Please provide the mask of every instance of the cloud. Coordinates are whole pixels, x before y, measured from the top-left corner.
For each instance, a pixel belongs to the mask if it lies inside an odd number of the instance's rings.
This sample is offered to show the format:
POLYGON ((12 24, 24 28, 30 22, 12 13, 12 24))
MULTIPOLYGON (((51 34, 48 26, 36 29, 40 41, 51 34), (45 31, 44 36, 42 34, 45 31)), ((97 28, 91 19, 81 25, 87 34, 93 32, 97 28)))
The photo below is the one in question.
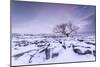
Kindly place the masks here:
POLYGON ((78 31, 83 32, 87 32, 88 30, 88 33, 91 29, 92 32, 95 31, 95 7, 93 6, 89 6, 77 5, 73 5, 57 4, 44 3, 32 2, 14 2, 12 6, 13 6, 12 9, 12 24, 13 32, 24 32, 29 33, 27 32, 38 33, 48 33, 52 32, 53 27, 58 24, 65 23, 71 21, 76 25, 78 25, 80 28, 80 30, 78 31))

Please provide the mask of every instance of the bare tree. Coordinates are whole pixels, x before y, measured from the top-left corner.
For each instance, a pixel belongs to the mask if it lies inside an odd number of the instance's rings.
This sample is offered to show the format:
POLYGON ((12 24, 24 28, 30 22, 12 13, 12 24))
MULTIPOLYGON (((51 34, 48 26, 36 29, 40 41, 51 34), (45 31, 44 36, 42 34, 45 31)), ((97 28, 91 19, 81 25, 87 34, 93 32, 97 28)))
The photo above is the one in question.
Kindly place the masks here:
POLYGON ((56 26, 53 30, 54 33, 60 33, 67 36, 68 38, 70 34, 77 31, 79 28, 80 27, 76 26, 70 22, 71 23, 65 23, 58 25, 56 25, 56 26))

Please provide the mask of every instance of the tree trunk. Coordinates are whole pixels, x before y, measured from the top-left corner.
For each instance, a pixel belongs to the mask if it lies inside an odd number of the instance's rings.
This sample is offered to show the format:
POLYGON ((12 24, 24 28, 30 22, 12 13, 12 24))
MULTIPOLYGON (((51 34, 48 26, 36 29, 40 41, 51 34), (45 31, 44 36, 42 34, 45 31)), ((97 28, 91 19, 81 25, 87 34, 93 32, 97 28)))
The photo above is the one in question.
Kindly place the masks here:
POLYGON ((66 33, 66 36, 69 37, 69 33, 66 33))

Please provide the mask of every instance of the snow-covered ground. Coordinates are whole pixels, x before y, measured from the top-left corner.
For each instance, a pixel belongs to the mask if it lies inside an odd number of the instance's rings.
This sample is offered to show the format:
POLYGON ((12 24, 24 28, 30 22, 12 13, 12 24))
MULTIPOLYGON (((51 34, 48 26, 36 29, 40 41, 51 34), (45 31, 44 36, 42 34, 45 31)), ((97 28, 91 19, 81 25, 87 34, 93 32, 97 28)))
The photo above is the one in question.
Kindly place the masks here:
POLYGON ((47 38, 43 37, 29 36, 24 36, 20 35, 22 36, 12 37, 12 64, 13 66, 20 65, 24 65, 39 64, 57 63, 69 62, 73 62, 88 61, 95 61, 95 52, 96 54, 95 46, 96 48, 95 39, 95 35, 87 35, 89 36, 82 35, 78 37, 79 36, 70 37, 54 38, 51 37, 47 38))

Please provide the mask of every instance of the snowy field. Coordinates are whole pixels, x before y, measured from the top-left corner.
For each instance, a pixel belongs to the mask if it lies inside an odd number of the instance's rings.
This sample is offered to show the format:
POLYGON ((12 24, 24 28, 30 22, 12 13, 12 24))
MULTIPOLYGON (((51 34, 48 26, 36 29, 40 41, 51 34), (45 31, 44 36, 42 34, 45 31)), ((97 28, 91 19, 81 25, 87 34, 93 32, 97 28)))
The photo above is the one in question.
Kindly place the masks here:
POLYGON ((82 35, 70 37, 62 37, 64 36, 60 37, 61 36, 56 37, 49 35, 51 36, 47 35, 46 36, 44 35, 27 35, 23 34, 21 35, 16 35, 12 36, 12 52, 11 56, 12 60, 12 65, 14 66, 19 65, 23 65, 40 64, 57 63, 69 62, 73 62, 88 61, 95 61, 96 51, 95 49, 96 45, 95 40, 95 36, 93 35, 82 35))

